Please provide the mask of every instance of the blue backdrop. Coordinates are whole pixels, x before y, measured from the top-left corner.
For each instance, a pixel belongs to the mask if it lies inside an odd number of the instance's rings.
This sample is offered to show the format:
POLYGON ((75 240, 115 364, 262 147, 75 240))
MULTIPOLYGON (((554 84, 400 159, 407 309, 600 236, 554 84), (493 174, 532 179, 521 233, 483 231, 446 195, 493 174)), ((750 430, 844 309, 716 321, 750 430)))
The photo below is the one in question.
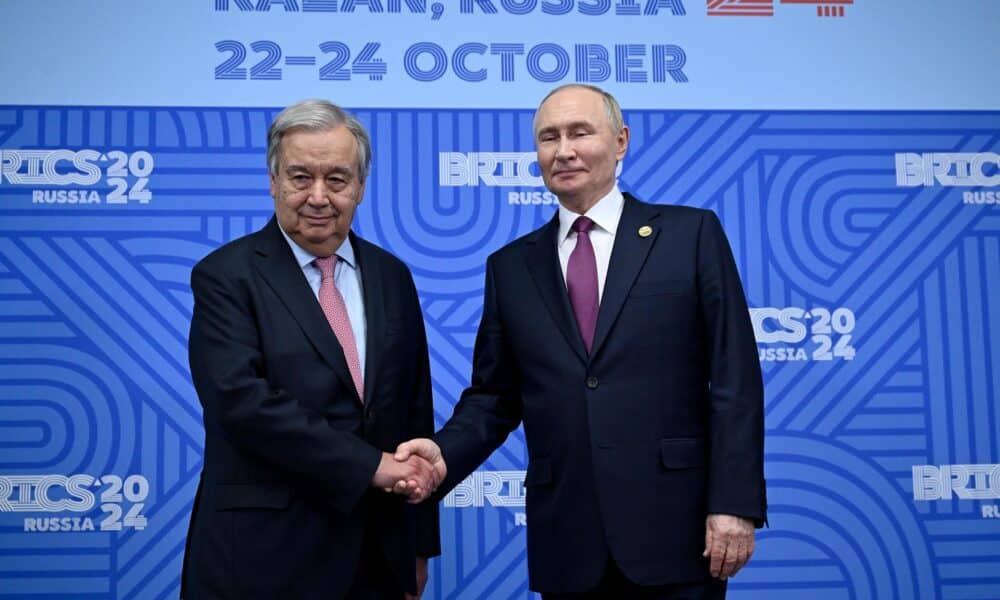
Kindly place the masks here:
MULTIPOLYGON (((56 1, 0 4, 0 470, 0 598, 176 598, 184 538, 200 467, 203 439, 200 410, 188 373, 186 339, 191 312, 190 267, 213 248, 263 226, 271 212, 264 159, 266 126, 282 106, 306 97, 323 96, 353 109, 373 134, 374 166, 355 231, 400 256, 413 270, 427 322, 438 425, 448 417, 469 376, 472 341, 481 311, 484 260, 491 251, 548 221, 555 207, 533 163, 532 109, 550 87, 572 81, 598 82, 621 98, 633 136, 619 184, 644 200, 713 208, 731 239, 750 302, 765 382, 770 528, 761 531, 754 561, 730 584, 733 598, 1000 598, 1000 369, 992 368, 1000 351, 1000 149, 999 4, 870 0, 457 0, 202 0, 150 3, 56 1)), ((524 445, 519 431, 443 503, 443 556, 433 562, 428 598, 525 598, 524 445)))

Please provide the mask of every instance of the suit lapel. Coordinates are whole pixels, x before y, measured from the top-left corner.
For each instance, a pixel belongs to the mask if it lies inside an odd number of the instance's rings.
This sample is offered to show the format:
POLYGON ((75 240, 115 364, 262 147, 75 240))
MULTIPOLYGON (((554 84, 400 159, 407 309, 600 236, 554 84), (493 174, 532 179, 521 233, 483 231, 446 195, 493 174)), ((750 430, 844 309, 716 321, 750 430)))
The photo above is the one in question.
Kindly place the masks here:
MULTIPOLYGON (((299 324, 305 335, 325 362, 331 366, 348 389, 354 390, 353 382, 341 347, 291 250, 278 227, 274 217, 261 232, 255 255, 255 267, 260 276, 284 304, 288 311, 299 324)), ((355 392, 355 400, 360 400, 355 392)))
POLYGON ((630 290, 645 262, 648 255, 660 232, 660 226, 654 221, 659 215, 659 210, 656 206, 639 202, 629 194, 624 194, 625 200, 622 215, 615 238, 599 310, 591 356, 596 356, 607 337, 622 308, 630 290), (640 236, 639 229, 644 226, 651 227, 651 232, 645 237, 640 236))
POLYGON ((530 245, 526 257, 527 267, 543 301, 560 331, 570 346, 582 360, 587 361, 587 354, 577 325, 573 316, 559 261, 557 243, 559 224, 558 211, 552 220, 529 240, 530 245))
POLYGON ((361 271, 363 298, 366 323, 366 350, 364 379, 365 403, 367 408, 376 400, 375 389, 379 365, 382 358, 385 341, 386 320, 384 299, 386 294, 381 261, 366 241, 355 236, 352 231, 350 235, 358 264, 361 271))

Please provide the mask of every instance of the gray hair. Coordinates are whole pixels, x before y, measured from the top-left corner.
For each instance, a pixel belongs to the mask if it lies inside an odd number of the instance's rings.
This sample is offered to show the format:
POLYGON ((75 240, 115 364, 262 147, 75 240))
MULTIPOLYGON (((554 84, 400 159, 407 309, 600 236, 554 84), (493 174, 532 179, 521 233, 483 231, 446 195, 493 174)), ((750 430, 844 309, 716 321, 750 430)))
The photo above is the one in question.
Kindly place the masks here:
POLYGON ((270 174, 277 174, 282 140, 288 132, 298 129, 310 131, 327 131, 340 126, 346 127, 356 140, 359 179, 363 183, 368 175, 372 153, 370 138, 364 127, 357 118, 331 102, 320 99, 309 99, 292 105, 281 111, 270 125, 268 133, 267 162, 270 174))
MULTIPOLYGON (((567 89, 574 88, 585 89, 597 93, 602 99, 604 105, 606 116, 614 134, 620 133, 624 127, 624 121, 622 111, 620 106, 616 99, 609 93, 598 87, 593 85, 578 83, 568 83, 560 86, 550 91, 542 100, 539 104, 539 109, 550 97, 559 92, 567 89)), ((537 130, 537 118, 538 110, 536 109, 533 125, 533 130, 537 130)))

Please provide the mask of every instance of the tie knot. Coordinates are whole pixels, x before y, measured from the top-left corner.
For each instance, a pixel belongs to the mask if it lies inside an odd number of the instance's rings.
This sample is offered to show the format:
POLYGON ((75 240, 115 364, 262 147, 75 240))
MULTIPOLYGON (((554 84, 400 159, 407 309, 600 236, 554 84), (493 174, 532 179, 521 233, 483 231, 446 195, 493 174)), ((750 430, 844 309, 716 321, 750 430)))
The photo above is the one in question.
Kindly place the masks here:
POLYGON ((338 257, 335 254, 327 257, 319 257, 314 260, 314 262, 321 272, 322 279, 332 279, 338 257))
POLYGON ((593 220, 585 216, 579 216, 574 222, 572 226, 572 230, 578 234, 583 233, 588 233, 592 229, 595 224, 593 220))

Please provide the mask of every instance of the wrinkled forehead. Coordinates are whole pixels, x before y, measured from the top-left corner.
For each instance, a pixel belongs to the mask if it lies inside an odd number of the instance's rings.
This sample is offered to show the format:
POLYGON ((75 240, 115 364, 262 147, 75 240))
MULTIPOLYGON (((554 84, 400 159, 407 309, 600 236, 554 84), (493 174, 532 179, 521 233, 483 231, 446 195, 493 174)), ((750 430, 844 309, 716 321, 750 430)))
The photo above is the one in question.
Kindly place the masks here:
POLYGON ((293 158, 299 160, 336 160, 340 162, 349 161, 353 165, 358 162, 357 151, 357 142, 352 134, 342 125, 325 129, 305 128, 297 128, 291 129, 283 136, 278 158, 283 163, 293 158))

